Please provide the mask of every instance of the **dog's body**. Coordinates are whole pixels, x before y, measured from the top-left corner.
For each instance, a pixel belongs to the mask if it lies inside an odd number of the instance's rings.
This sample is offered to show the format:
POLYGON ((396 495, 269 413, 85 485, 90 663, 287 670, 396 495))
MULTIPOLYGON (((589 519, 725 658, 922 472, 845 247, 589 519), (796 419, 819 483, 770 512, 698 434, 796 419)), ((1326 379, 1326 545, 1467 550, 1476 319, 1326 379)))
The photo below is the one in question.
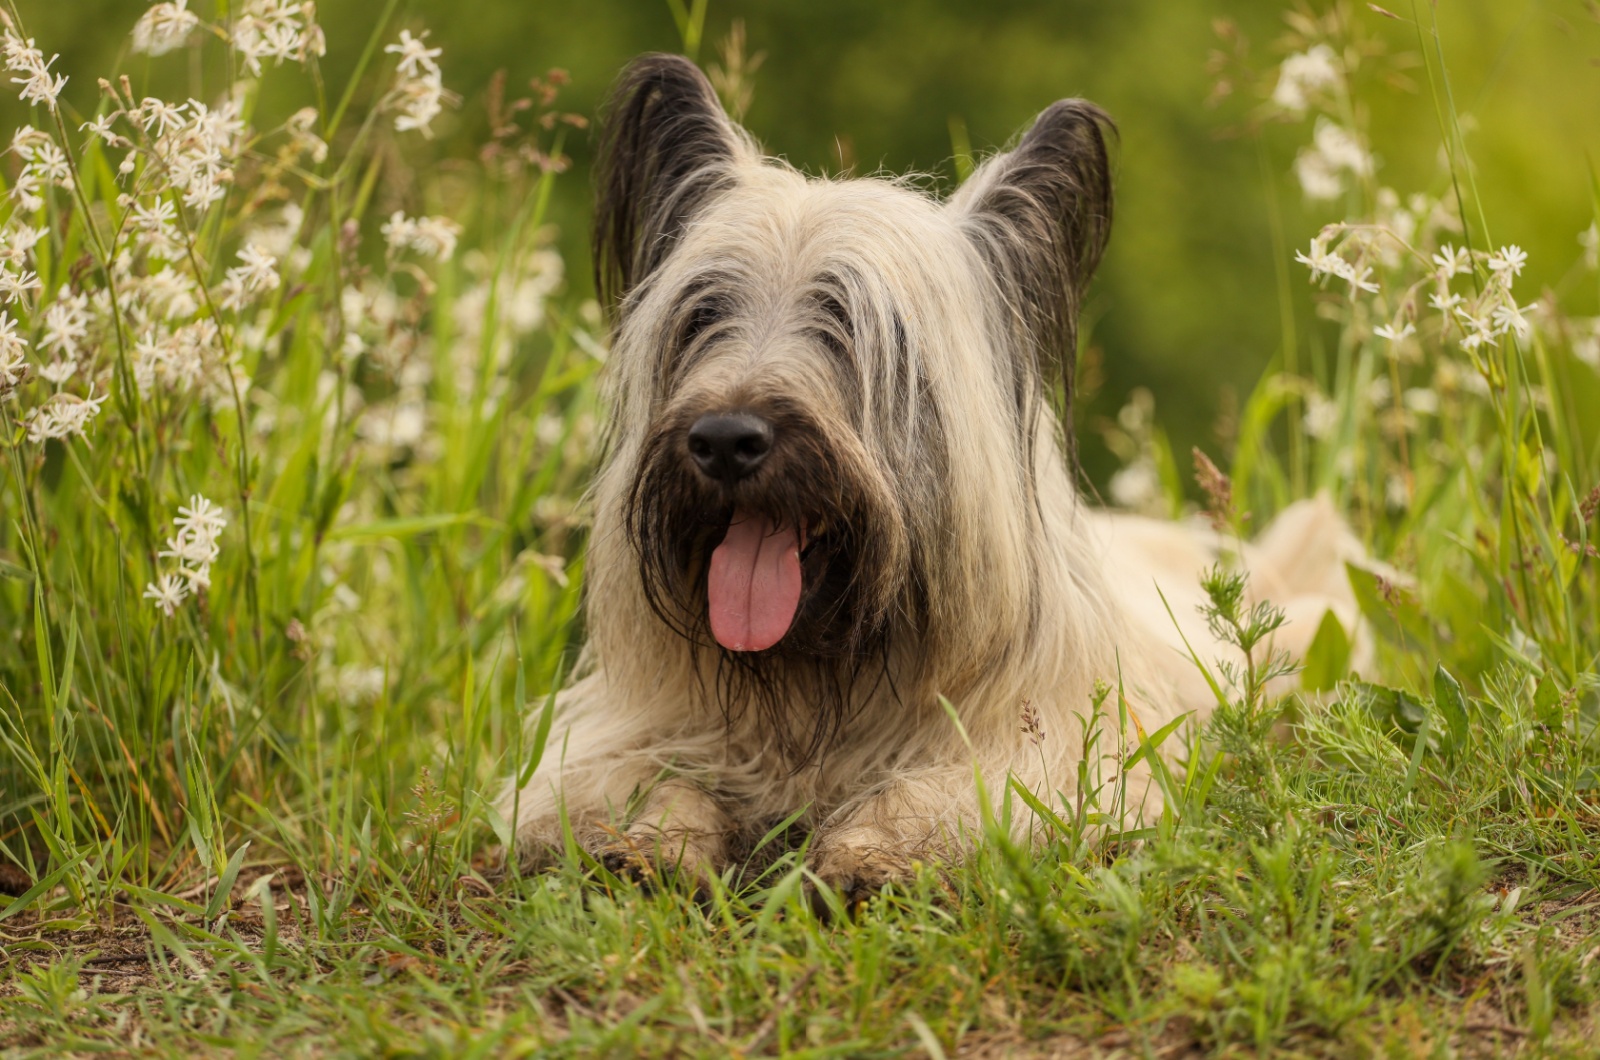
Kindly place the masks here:
MULTIPOLYGON (((1218 543, 1186 527, 1093 512, 1080 503, 1050 393, 1056 373, 1070 386, 1077 298, 1099 258, 1110 224, 1109 169, 1098 110, 1077 100, 1051 106, 1014 150, 987 161, 947 203, 891 181, 811 179, 767 158, 727 119, 700 73, 684 60, 652 55, 625 72, 606 122, 597 225, 597 271, 612 310, 611 433, 593 494, 595 519, 586 568, 589 637, 579 678, 560 695, 556 727, 532 782, 500 800, 526 861, 562 844, 562 806, 578 840, 597 852, 634 851, 703 875, 721 868, 737 834, 805 808, 814 870, 832 883, 871 886, 906 872, 914 859, 958 857, 980 821, 974 762, 994 792, 1012 775, 1049 801, 1075 777, 1097 683, 1122 686, 1144 732, 1213 701, 1154 589, 1159 581, 1187 638, 1204 657, 1218 652, 1194 606, 1200 570, 1214 561, 1218 543)), ((1337 572, 1353 545, 1325 505, 1304 505, 1248 559, 1256 584, 1297 614, 1287 648, 1306 642, 1330 605, 1349 628, 1356 614, 1337 572)), ((1154 807, 1136 770, 1132 809, 1154 807)), ((1114 732, 1096 754, 1116 753, 1114 732)))

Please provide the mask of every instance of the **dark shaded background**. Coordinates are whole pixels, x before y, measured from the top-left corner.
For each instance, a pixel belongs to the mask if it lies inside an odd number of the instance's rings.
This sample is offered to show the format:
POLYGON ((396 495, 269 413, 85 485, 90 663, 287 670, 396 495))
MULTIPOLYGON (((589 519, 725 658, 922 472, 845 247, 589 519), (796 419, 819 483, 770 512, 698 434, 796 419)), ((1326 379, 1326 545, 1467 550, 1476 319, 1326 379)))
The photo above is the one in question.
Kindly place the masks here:
MULTIPOLYGON (((1215 427, 1229 390, 1242 398, 1281 345, 1278 263, 1325 222, 1344 215, 1340 204, 1306 206, 1289 172, 1294 153, 1310 136, 1310 123, 1270 125, 1259 137, 1229 135, 1252 111, 1241 93, 1208 108, 1213 79, 1205 67, 1219 18, 1236 23, 1263 69, 1277 63, 1286 5, 1272 0, 1179 3, 1174 0, 904 0, 897 2, 713 0, 699 58, 711 62, 734 19, 744 21, 750 51, 765 53, 746 123, 768 148, 810 171, 920 170, 953 181, 951 120, 964 121, 976 150, 997 147, 1055 98, 1081 94, 1099 101, 1120 123, 1117 227, 1091 306, 1100 385, 1082 427, 1085 468, 1101 483, 1115 464, 1092 434, 1095 416, 1113 413, 1133 386, 1149 386, 1179 454, 1193 444, 1219 448, 1215 427), (1274 251, 1273 209, 1280 212, 1283 249, 1274 251)), ((1600 26, 1591 0, 1443 0, 1437 11, 1456 104, 1464 114, 1494 241, 1520 243, 1532 256, 1519 293, 1530 300, 1544 285, 1560 286, 1579 309, 1594 312, 1594 284, 1573 271, 1580 233, 1593 217, 1590 166, 1600 153, 1600 26)), ((469 158, 485 136, 484 89, 495 70, 505 69, 513 87, 553 66, 571 72, 562 108, 590 114, 622 63, 644 49, 682 49, 666 0, 415 0, 401 5, 394 27, 428 28, 460 107, 440 123, 439 152, 469 158)), ((67 95, 79 106, 93 107, 93 75, 123 68, 168 95, 179 95, 199 72, 186 57, 118 59, 143 4, 127 0, 18 0, 28 30, 74 79, 67 95)), ((1412 90, 1383 78, 1369 94, 1379 180, 1402 191, 1443 191, 1437 120, 1426 78, 1414 67, 1412 90)), ((332 95, 339 93, 383 5, 371 0, 321 0, 319 14, 330 48, 321 68, 332 95)), ((571 141, 576 166, 560 183, 555 211, 576 285, 587 285, 587 136, 571 141)), ((1352 3, 1355 28, 1400 54, 1420 49, 1416 28, 1352 3)), ((1299 265, 1288 273, 1302 344, 1317 343, 1310 288, 1299 265)), ((303 77, 286 70, 268 77, 275 107, 310 102, 303 77)), ((24 110, 11 106, 0 117, 24 121, 24 110)), ((1409 17, 1409 0, 1389 4, 1409 17)))

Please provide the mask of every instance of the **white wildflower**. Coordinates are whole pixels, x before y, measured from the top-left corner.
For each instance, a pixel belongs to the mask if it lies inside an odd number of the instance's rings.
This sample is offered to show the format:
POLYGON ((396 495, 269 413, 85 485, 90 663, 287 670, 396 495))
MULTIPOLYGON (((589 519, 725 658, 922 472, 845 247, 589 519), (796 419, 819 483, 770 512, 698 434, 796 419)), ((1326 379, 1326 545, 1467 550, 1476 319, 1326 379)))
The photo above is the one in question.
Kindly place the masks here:
POLYGON ((1370 175, 1374 169, 1372 159, 1355 135, 1338 124, 1324 119, 1318 121, 1314 134, 1314 148, 1325 157, 1335 169, 1346 170, 1361 176, 1370 175))
POLYGON ((43 335, 38 343, 41 350, 56 350, 65 358, 75 358, 81 353, 81 343, 87 338, 89 321, 89 305, 87 296, 81 293, 73 295, 64 287, 44 313, 43 335))
POLYGON ((1303 115, 1309 107, 1311 93, 1335 87, 1339 84, 1341 76, 1337 55, 1328 44, 1317 44, 1306 52, 1288 56, 1280 66, 1279 77, 1272 96, 1273 103, 1294 115, 1303 115))
POLYGON ((1590 227, 1578 236, 1578 240, 1584 251, 1583 258, 1586 266, 1592 270, 1600 268, 1600 223, 1592 223, 1590 227))
POLYGON ((459 224, 447 218, 431 217, 407 218, 402 211, 395 211, 380 230, 391 250, 397 252, 410 249, 442 261, 453 256, 461 229, 459 224))
POLYGON ((181 193, 183 203, 192 209, 201 210, 222 199, 226 195, 225 187, 234 177, 228 162, 240 150, 245 128, 237 101, 230 99, 213 108, 193 99, 180 107, 148 99, 141 106, 142 121, 161 130, 154 146, 154 153, 165 168, 171 188, 181 193))
POLYGON ((24 269, 14 273, 6 269, 0 268, 0 298, 9 304, 19 300, 29 291, 37 291, 42 289, 42 283, 36 273, 24 269))
POLYGON ((59 387, 74 376, 78 368, 78 361, 70 356, 52 361, 38 368, 38 376, 59 387))
POLYGON ((1120 507, 1136 511, 1149 510, 1160 498, 1161 489, 1159 473, 1153 460, 1143 455, 1114 474, 1109 482, 1109 490, 1113 502, 1120 507))
POLYGON ((199 17, 187 10, 187 0, 157 3, 145 13, 134 26, 132 49, 135 53, 158 56, 183 46, 189 35, 199 23, 199 17))
POLYGON ((1572 350, 1577 359, 1600 372, 1600 334, 1590 334, 1576 337, 1573 342, 1572 350))
POLYGON ((1440 247, 1439 251, 1432 255, 1432 262, 1436 269, 1436 276, 1443 281, 1447 281, 1454 276, 1471 272, 1471 254, 1464 248, 1457 248, 1447 242, 1440 247))
POLYGON ((47 61, 31 39, 24 41, 8 28, 0 40, 7 69, 25 76, 12 78, 12 83, 22 86, 19 98, 33 104, 44 104, 54 111, 58 96, 65 86, 68 78, 51 74, 49 67, 59 56, 54 55, 47 61))
POLYGON ((189 317, 198 311, 199 305, 195 282, 187 271, 164 267, 158 271, 145 277, 139 286, 142 294, 150 310, 165 320, 172 321, 189 317))
POLYGON ((334 675, 334 695, 347 706, 358 706, 375 700, 383 694, 386 686, 386 672, 382 666, 363 666, 351 664, 339 668, 334 675))
POLYGON ((98 138, 108 145, 113 146, 126 146, 128 141, 115 131, 114 124, 117 118, 121 116, 120 112, 111 112, 97 116, 93 119, 80 125, 80 131, 98 138))
POLYGON ((176 207, 170 200, 159 198, 148 204, 135 204, 130 212, 128 221, 139 243, 148 250, 161 257, 171 260, 181 253, 183 246, 182 235, 176 224, 176 207))
MULTIPOLYGON (((391 216, 388 221, 381 226, 380 231, 390 249, 397 252, 408 248, 415 233, 416 225, 414 221, 406 217, 403 212, 397 210, 391 216)), ((355 289, 346 288, 347 293, 355 289)))
POLYGON ((43 183, 53 183, 60 187, 71 188, 70 170, 65 153, 53 142, 48 141, 38 146, 27 168, 43 183))
POLYGON ((146 334, 135 345, 132 369, 135 381, 142 396, 148 396, 158 383, 171 390, 184 394, 194 388, 203 377, 204 364, 199 351, 184 332, 174 335, 146 334))
POLYGON ((1490 256, 1488 263, 1490 270, 1505 277, 1508 282, 1510 278, 1519 275, 1529 257, 1518 245, 1514 244, 1503 248, 1496 254, 1490 256))
POLYGON ((1380 290, 1379 286, 1370 279, 1372 272, 1371 267, 1363 267, 1358 270, 1352 267, 1348 273, 1342 277, 1350 284, 1352 298, 1358 292, 1376 293, 1380 290))
POLYGON ((226 512, 200 494, 191 496, 189 507, 180 507, 178 516, 172 521, 176 532, 167 542, 167 549, 158 553, 159 557, 177 559, 179 563, 178 573, 194 591, 210 588, 210 569, 220 550, 217 539, 228 524, 226 512))
POLYGON ((304 211, 298 203, 288 202, 281 208, 277 224, 261 224, 252 231, 250 241, 266 253, 281 259, 291 254, 296 248, 295 240, 304 222, 304 211))
POLYGON ((183 104, 172 104, 155 97, 147 97, 141 101, 137 115, 140 123, 147 133, 158 137, 180 128, 185 124, 183 104))
POLYGON ((390 100, 399 112, 395 119, 396 131, 419 131, 431 138, 431 122, 441 113, 445 96, 441 71, 436 61, 442 49, 427 49, 421 39, 402 29, 399 42, 386 46, 385 52, 400 55, 395 81, 390 93, 390 100))
POLYGON ((207 361, 205 355, 216 332, 215 323, 208 319, 190 324, 169 335, 158 332, 147 333, 136 343, 132 367, 135 380, 142 396, 148 396, 157 384, 182 394, 195 388, 204 378, 207 361))
POLYGON ((219 352, 220 334, 216 321, 207 318, 193 322, 178 329, 172 337, 173 346, 167 367, 170 380, 182 391, 206 380, 208 364, 221 369, 219 352))
POLYGON ((1511 300, 1493 308, 1492 314, 1493 330, 1496 335, 1514 334, 1517 339, 1525 340, 1530 336, 1532 328, 1525 314, 1535 309, 1535 304, 1520 308, 1511 300))
POLYGON ((1324 440, 1330 437, 1339 426, 1340 412, 1338 404, 1318 392, 1313 392, 1307 395, 1305 415, 1303 421, 1305 432, 1311 437, 1318 440, 1324 440))
POLYGON ((1307 199, 1326 200, 1338 197, 1344 190, 1344 172, 1365 178, 1373 172, 1373 160, 1354 134, 1338 124, 1319 117, 1313 136, 1313 144, 1296 155, 1295 170, 1307 199))
POLYGON ((161 611, 167 618, 171 618, 188 594, 188 583, 173 574, 162 574, 156 582, 148 584, 142 598, 152 600, 156 608, 161 611))
POLYGON ((105 395, 95 396, 92 385, 89 395, 82 397, 68 393, 56 393, 46 402, 34 408, 25 421, 30 442, 37 444, 49 439, 62 439, 74 434, 84 438, 86 425, 97 416, 105 399, 105 395))
POLYGON ((397 43, 387 45, 384 50, 389 54, 396 54, 400 56, 397 69, 400 74, 410 77, 415 77, 425 73, 438 71, 437 58, 443 53, 441 48, 428 49, 423 41, 428 35, 426 30, 419 37, 413 37, 409 30, 402 29, 397 43))
POLYGON ((412 248, 439 261, 445 261, 453 256, 461 226, 453 220, 441 217, 426 216, 415 219, 415 227, 410 243, 412 248))
POLYGON ((24 380, 28 370, 25 355, 29 343, 16 332, 17 322, 6 312, 0 309, 0 395, 11 390, 24 380))
POLYGON ((1398 328, 1388 325, 1380 326, 1374 329, 1374 335, 1387 340, 1391 343, 1398 343, 1416 334, 1416 328, 1412 323, 1408 322, 1398 328))
POLYGON ((1457 320, 1462 326, 1464 333, 1460 343, 1462 348, 1470 351, 1475 350, 1484 345, 1496 345, 1495 338, 1497 333, 1489 320, 1472 312, 1463 306, 1456 309, 1457 320))
POLYGON ((17 264, 23 264, 32 253, 36 244, 50 232, 46 226, 35 227, 23 226, 0 230, 0 258, 17 264))
POLYGON ((1390 510, 1403 511, 1409 508, 1411 503, 1411 490, 1405 475, 1398 473, 1392 473, 1387 477, 1385 489, 1385 501, 1390 510))
POLYGON ((1307 199, 1323 201, 1337 199, 1344 189, 1343 180, 1320 153, 1310 150, 1301 150, 1294 163, 1296 176, 1307 199))
POLYGON ((1332 254, 1327 250, 1324 237, 1319 235, 1311 240, 1309 253, 1296 253, 1295 260, 1311 269, 1311 280, 1315 282, 1326 276, 1340 275, 1345 263, 1337 254, 1332 254))
POLYGON ((247 0, 241 16, 230 29, 234 47, 243 58, 250 73, 258 77, 262 71, 262 61, 270 58, 275 66, 287 60, 304 64, 309 58, 325 55, 325 36, 315 21, 315 4, 299 0, 247 0))
POLYGON ((315 131, 320 115, 315 107, 304 107, 291 116, 285 124, 285 128, 290 135, 290 147, 295 153, 308 155, 314 163, 320 163, 326 160, 328 153, 328 144, 315 131))
POLYGON ((1407 409, 1420 415, 1437 415, 1440 405, 1438 394, 1434 390, 1427 388, 1409 388, 1404 393, 1402 400, 1404 405, 1407 409))
POLYGON ((357 429, 364 439, 376 445, 398 448, 413 447, 423 440, 427 427, 426 407, 419 401, 397 402, 386 410, 370 410, 362 418, 357 429))
POLYGON ((52 142, 48 134, 25 123, 14 131, 10 147, 10 151, 16 154, 25 161, 32 160, 37 150, 41 145, 52 142))
POLYGON ((240 264, 227 270, 222 286, 222 304, 226 308, 237 310, 260 293, 276 289, 280 286, 281 280, 276 270, 277 260, 254 243, 247 243, 239 252, 240 264))
POLYGON ((1440 293, 1430 294, 1429 299, 1429 305, 1436 310, 1448 316, 1457 308, 1464 304, 1464 300, 1461 295, 1449 292, 1446 290, 1440 293))
POLYGON ((43 208, 44 200, 39 193, 42 187, 39 177, 30 170, 25 169, 17 175, 10 192, 22 211, 29 213, 35 213, 43 208))

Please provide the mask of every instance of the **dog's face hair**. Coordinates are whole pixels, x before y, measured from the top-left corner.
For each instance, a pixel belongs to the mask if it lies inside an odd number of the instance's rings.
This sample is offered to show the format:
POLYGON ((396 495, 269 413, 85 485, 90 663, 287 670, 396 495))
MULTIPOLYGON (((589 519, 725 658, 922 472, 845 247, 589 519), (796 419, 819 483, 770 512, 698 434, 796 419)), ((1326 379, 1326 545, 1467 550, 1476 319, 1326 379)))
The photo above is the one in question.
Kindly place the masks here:
POLYGON ((987 161, 946 204, 896 182, 808 180, 769 159, 726 117, 705 77, 685 59, 657 54, 636 60, 624 73, 605 113, 597 176, 596 281, 613 326, 611 423, 605 460, 624 480, 622 521, 636 558, 644 601, 687 649, 716 660, 715 698, 730 717, 752 702, 766 709, 775 735, 797 764, 811 759, 843 725, 863 674, 915 679, 919 658, 969 658, 974 666, 999 649, 972 635, 973 609, 984 593, 1029 594, 1030 528, 978 513, 987 489, 1016 522, 1030 519, 1038 447, 1071 440, 1064 419, 1044 421, 1058 388, 1069 410, 1078 300, 1105 246, 1112 210, 1103 113, 1082 101, 1062 101, 1046 110, 1014 149, 987 161), (801 701, 816 708, 808 719, 781 715, 801 701), (909 659, 909 676, 888 664, 909 659))

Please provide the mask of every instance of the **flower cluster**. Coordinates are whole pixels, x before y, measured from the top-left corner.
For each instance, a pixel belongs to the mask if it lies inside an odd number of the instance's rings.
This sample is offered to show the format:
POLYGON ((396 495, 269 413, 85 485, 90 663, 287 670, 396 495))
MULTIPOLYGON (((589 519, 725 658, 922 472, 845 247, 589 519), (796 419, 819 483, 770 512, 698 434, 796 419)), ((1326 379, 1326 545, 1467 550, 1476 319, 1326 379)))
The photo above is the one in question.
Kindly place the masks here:
POLYGON ((21 210, 27 213, 34 213, 42 209, 45 203, 42 193, 45 188, 52 186, 71 189, 71 172, 65 154, 47 135, 25 124, 14 133, 10 150, 24 162, 11 189, 11 195, 21 210))
POLYGON ((1277 82, 1272 94, 1272 103, 1286 112, 1297 116, 1304 115, 1310 107, 1312 99, 1342 87, 1344 83, 1342 66, 1335 51, 1326 43, 1318 43, 1303 52, 1292 54, 1280 65, 1277 82))
POLYGON ((105 398, 104 394, 96 396, 92 384, 88 395, 83 397, 65 392, 55 393, 48 400, 32 409, 24 421, 30 443, 39 444, 50 439, 64 439, 72 435, 86 437, 85 428, 99 413, 105 398))
POLYGON ((38 343, 39 351, 54 351, 54 361, 39 368, 39 375, 59 386, 76 374, 80 359, 86 352, 85 346, 91 320, 88 294, 63 288, 53 302, 44 311, 43 334, 38 343))
POLYGON ((398 253, 407 250, 412 250, 438 261, 444 261, 453 257, 461 226, 449 218, 430 216, 407 218, 402 211, 395 211, 380 230, 391 252, 398 253))
POLYGON ((190 34, 199 24, 199 17, 187 10, 187 0, 154 4, 134 26, 132 48, 134 52, 152 56, 159 56, 183 46, 190 34))
POLYGON ((159 557, 178 561, 176 571, 161 573, 156 582, 148 584, 143 595, 169 618, 188 596, 210 589, 210 567, 219 554, 218 538, 228 522, 225 512, 199 493, 191 497, 188 507, 180 507, 178 516, 173 521, 175 535, 167 540, 167 548, 159 553, 159 557))
POLYGON ((1141 387, 1132 391, 1127 402, 1119 411, 1114 423, 1102 424, 1100 432, 1106 444, 1123 464, 1108 483, 1108 497, 1117 507, 1152 516, 1164 515, 1168 508, 1161 478, 1159 460, 1161 442, 1155 420, 1155 398, 1148 389, 1141 387))
POLYGON ((394 124, 397 131, 418 131, 431 138, 431 123, 442 111, 445 95, 441 71, 436 61, 443 49, 426 47, 424 40, 427 34, 415 37, 407 30, 402 30, 398 42, 385 46, 385 53, 399 55, 394 84, 390 94, 390 102, 398 111, 394 124))
POLYGON ((209 319, 199 319, 168 332, 161 329, 148 330, 137 342, 134 349, 133 368, 134 379, 142 397, 148 398, 159 383, 164 389, 179 393, 188 393, 205 379, 208 362, 213 359, 219 342, 217 324, 209 319))
POLYGON ((308 0, 248 0, 241 15, 231 27, 232 45, 243 59, 248 72, 255 77, 261 75, 263 60, 271 60, 275 66, 289 60, 303 64, 310 58, 324 56, 326 48, 325 37, 315 18, 315 4, 308 0))
POLYGON ((1325 117, 1319 117, 1315 127, 1312 144, 1298 152, 1295 163, 1295 172, 1306 198, 1314 200, 1333 200, 1345 193, 1347 176, 1361 180, 1372 176, 1374 169, 1373 159, 1354 133, 1325 117))
POLYGON ((0 310, 0 397, 6 396, 28 377, 29 369, 25 354, 29 343, 16 332, 17 323, 5 310, 0 310))
POLYGON ((1497 251, 1470 251, 1447 242, 1429 255, 1406 242, 1399 233, 1388 226, 1360 226, 1341 223, 1328 226, 1311 241, 1309 252, 1296 254, 1296 260, 1310 268, 1312 282, 1333 276, 1348 282, 1352 298, 1364 293, 1379 294, 1379 286, 1373 279, 1373 267, 1365 262, 1375 241, 1388 241, 1416 260, 1429 262, 1421 277, 1398 296, 1400 310, 1390 322, 1372 328, 1372 334, 1394 348, 1418 335, 1416 318, 1419 290, 1425 286, 1433 288, 1427 299, 1428 306, 1440 314, 1440 336, 1453 339, 1463 351, 1473 353, 1486 346, 1496 346, 1507 336, 1526 341, 1532 332, 1529 316, 1537 306, 1517 304, 1512 285, 1527 262, 1527 254, 1514 243, 1497 251), (1458 276, 1471 276, 1476 272, 1482 278, 1475 292, 1467 296, 1452 290, 1451 281, 1458 276), (1330 243, 1337 240, 1340 244, 1330 250, 1330 243))
POLYGON ((57 100, 67 81, 66 76, 51 74, 50 67, 59 56, 53 55, 47 61, 31 39, 24 40, 17 35, 8 18, 5 18, 6 27, 0 38, 0 46, 7 70, 23 76, 10 78, 13 83, 21 86, 20 99, 31 104, 43 104, 53 111, 56 107, 57 100))
MULTIPOLYGON (((404 490, 436 467, 460 398, 469 395, 487 412, 519 398, 509 368, 524 339, 546 324, 547 304, 563 283, 561 258, 539 238, 502 261, 477 252, 455 267, 462 228, 452 219, 397 210, 381 225, 385 262, 361 253, 362 218, 352 218, 322 249, 316 238, 327 187, 305 176, 331 155, 319 110, 308 106, 271 130, 247 128, 267 67, 307 62, 324 51, 313 5, 295 0, 236 0, 213 27, 193 0, 146 0, 130 41, 134 54, 157 56, 193 48, 237 58, 222 92, 196 87, 194 97, 160 98, 126 76, 100 80, 100 105, 66 128, 50 114, 0 141, 13 163, 0 198, 0 411, 31 446, 84 441, 83 472, 91 476, 138 453, 149 490, 163 489, 168 475, 187 480, 208 464, 181 457, 202 447, 249 444, 252 472, 270 482, 287 439, 303 428, 328 430, 345 460, 382 468, 383 487, 404 490), (329 259, 350 265, 339 306, 315 305, 329 259), (461 280, 443 303, 421 267, 450 262, 461 280), (280 367, 302 354, 326 365, 312 381, 280 367), (311 294, 287 311, 273 295, 290 287, 311 294), (430 328, 442 304, 455 327, 430 328), (202 403, 228 420, 193 414, 202 403)), ((219 488, 210 477, 183 482, 189 500, 168 526, 139 527, 154 568, 140 573, 144 600, 168 618, 208 592, 228 515, 203 496, 219 488)), ((379 105, 398 130, 430 133, 433 121, 451 101, 442 84, 438 50, 415 28, 392 44, 396 73, 379 105)), ((0 54, 28 101, 53 106, 66 79, 0 12, 0 54)), ((330 540, 322 544, 316 573, 346 615, 355 596, 343 582, 368 562, 330 540)), ((553 399, 527 417, 530 443, 586 450, 595 433, 592 418, 533 429, 558 404, 553 399)), ((319 652, 370 695, 372 662, 337 658, 343 638, 315 627, 320 606, 306 617, 319 652)), ((357 485, 337 518, 369 518, 386 500, 357 485)), ((556 496, 538 498, 534 518, 554 527, 556 496)), ((48 458, 36 449, 17 466, 34 475, 48 458)), ((565 579, 559 555, 541 556, 552 581, 565 579)), ((584 350, 599 344, 581 329, 574 338, 584 350)))
POLYGON ((254 243, 247 243, 238 254, 240 264, 228 269, 221 286, 223 308, 236 310, 241 309, 256 296, 267 291, 276 290, 280 285, 276 258, 254 243))

